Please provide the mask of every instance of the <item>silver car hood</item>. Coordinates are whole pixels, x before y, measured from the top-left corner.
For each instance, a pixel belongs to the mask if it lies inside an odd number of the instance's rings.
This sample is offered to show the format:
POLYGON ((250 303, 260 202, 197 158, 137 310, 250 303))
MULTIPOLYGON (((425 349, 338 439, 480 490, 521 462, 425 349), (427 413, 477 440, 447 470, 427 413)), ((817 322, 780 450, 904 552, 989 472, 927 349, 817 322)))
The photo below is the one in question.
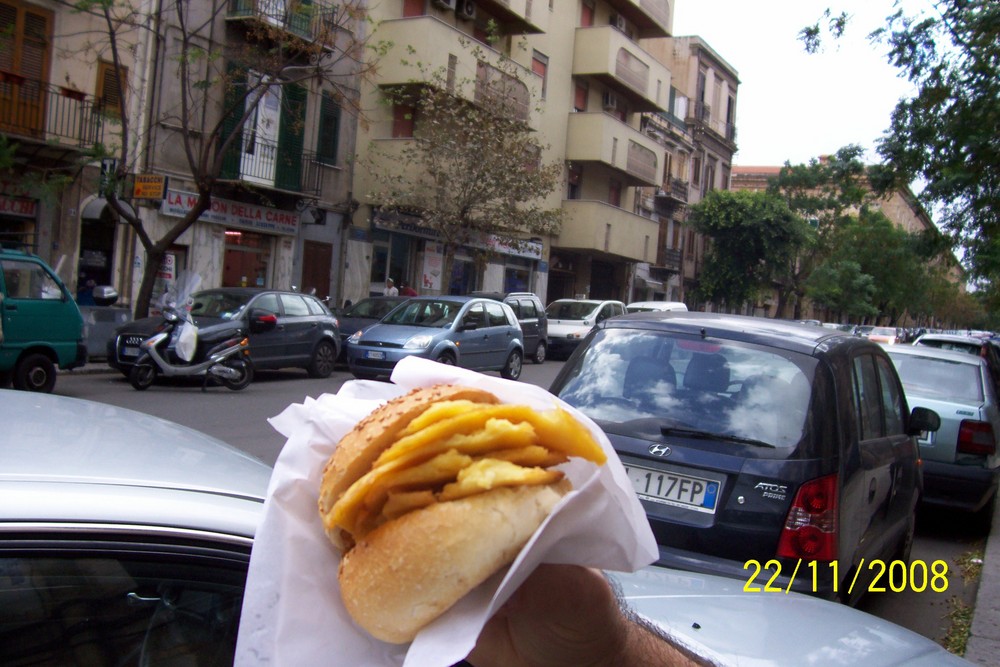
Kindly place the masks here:
POLYGON ((633 574, 612 573, 612 578, 621 584, 623 594, 635 610, 699 654, 724 665, 764 667, 814 665, 914 666, 971 665, 931 640, 907 629, 845 605, 797 593, 744 592, 745 581, 654 567, 650 567, 633 574))

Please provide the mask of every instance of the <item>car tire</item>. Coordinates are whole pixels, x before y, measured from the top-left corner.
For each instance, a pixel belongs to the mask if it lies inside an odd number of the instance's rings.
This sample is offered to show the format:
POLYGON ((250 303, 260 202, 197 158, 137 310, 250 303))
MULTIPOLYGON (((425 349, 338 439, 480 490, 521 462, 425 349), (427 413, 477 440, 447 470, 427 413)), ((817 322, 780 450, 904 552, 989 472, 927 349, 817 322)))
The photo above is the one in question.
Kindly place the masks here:
POLYGON ((521 374, 523 363, 522 352, 515 350, 510 353, 504 366, 500 371, 501 377, 511 380, 518 380, 521 374))
POLYGON ((157 372, 156 366, 151 362, 146 362, 138 363, 133 366, 129 374, 129 380, 134 389, 141 391, 148 389, 154 382, 156 378, 157 372))
POLYGON ((537 346, 532 360, 534 364, 542 364, 546 360, 547 354, 547 347, 545 342, 540 341, 537 346))
POLYGON ((916 511, 911 516, 894 556, 894 560, 899 560, 909 565, 911 558, 912 547, 915 539, 916 525, 916 511))
POLYGON ((328 378, 333 373, 337 360, 337 351, 334 345, 328 340, 323 340, 318 343, 314 349, 311 361, 307 369, 309 377, 320 379, 328 378))
POLYGON ((457 365, 457 359, 452 353, 448 352, 444 352, 437 357, 436 361, 441 364, 455 366, 453 365, 457 365))
POLYGON ((19 360, 15 367, 12 380, 14 388, 18 390, 46 393, 51 393, 54 388, 56 380, 56 368, 52 361, 45 355, 40 353, 31 353, 19 360))

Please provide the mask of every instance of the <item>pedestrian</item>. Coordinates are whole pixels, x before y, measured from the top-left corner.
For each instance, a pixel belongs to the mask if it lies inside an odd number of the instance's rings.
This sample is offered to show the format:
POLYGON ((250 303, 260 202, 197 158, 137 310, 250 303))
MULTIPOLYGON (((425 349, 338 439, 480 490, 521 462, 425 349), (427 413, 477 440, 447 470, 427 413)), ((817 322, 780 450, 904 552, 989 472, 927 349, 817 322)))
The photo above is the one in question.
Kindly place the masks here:
POLYGON ((408 284, 408 283, 401 281, 399 291, 399 295, 409 297, 418 295, 417 291, 408 284))
POLYGON ((399 296, 399 290, 395 287, 394 282, 391 278, 387 278, 385 283, 385 287, 383 291, 383 296, 399 296))

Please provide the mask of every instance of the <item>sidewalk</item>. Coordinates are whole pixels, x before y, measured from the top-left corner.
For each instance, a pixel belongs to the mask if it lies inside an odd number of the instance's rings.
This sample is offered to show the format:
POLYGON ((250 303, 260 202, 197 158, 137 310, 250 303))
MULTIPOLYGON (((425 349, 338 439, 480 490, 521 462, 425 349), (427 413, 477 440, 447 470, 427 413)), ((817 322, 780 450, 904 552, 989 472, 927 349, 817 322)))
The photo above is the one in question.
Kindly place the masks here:
POLYGON ((984 553, 983 562, 970 635, 966 648, 965 659, 984 667, 1000 665, 1000 510, 993 515, 993 521, 984 553))

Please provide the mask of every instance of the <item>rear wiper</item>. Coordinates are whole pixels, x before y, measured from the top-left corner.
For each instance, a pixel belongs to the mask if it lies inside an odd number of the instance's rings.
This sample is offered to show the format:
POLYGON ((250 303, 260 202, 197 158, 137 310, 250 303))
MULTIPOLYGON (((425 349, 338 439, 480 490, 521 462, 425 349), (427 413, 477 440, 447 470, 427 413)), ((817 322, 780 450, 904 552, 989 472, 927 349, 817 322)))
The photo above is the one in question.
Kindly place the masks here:
POLYGON ((662 435, 678 435, 694 439, 709 439, 770 448, 777 448, 771 443, 751 438, 743 437, 731 434, 718 433, 701 430, 669 426, 664 425, 659 428, 662 435))

